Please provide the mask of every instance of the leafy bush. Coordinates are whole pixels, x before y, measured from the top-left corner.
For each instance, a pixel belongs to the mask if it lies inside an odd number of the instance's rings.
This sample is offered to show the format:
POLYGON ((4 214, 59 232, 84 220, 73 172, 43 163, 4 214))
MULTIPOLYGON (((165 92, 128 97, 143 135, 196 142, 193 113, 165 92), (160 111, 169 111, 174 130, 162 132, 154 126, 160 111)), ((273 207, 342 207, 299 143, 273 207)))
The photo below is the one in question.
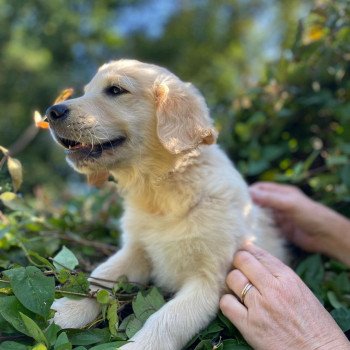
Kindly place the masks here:
POLYGON ((297 184, 316 199, 335 208, 350 216, 350 134, 348 126, 350 121, 350 81, 349 77, 350 67, 349 45, 350 41, 350 9, 346 0, 325 1, 311 13, 309 17, 301 24, 293 47, 285 52, 283 58, 267 67, 264 80, 237 98, 233 103, 234 126, 228 150, 240 169, 250 181, 261 180, 274 180, 297 184))
MULTIPOLYGON (((119 236, 118 219, 121 210, 118 196, 109 188, 98 192, 93 190, 87 195, 74 195, 64 192, 57 196, 37 187, 35 198, 18 193, 22 178, 21 164, 9 155, 6 149, 0 148, 4 155, 0 161, 0 255, 0 350, 52 349, 57 350, 109 350, 121 345, 140 328, 148 316, 162 306, 168 297, 154 287, 136 285, 119 278, 112 290, 101 290, 96 295, 89 292, 85 271, 91 271, 95 263, 116 250, 112 245, 119 236), (63 330, 48 321, 52 317, 51 304, 54 299, 63 295, 73 297, 94 297, 102 305, 103 313, 94 323, 81 330, 63 330)), ((265 80, 237 98, 231 111, 235 118, 235 127, 227 148, 240 169, 251 182, 258 179, 291 182, 300 186, 312 196, 349 215, 350 162, 350 134, 346 127, 349 121, 350 104, 349 99, 349 48, 350 36, 349 9, 345 1, 327 2, 319 7, 302 23, 293 48, 277 62, 267 68, 265 80)), ((350 329, 350 270, 338 262, 316 255, 310 255, 299 264, 296 270, 332 315, 345 332, 350 329)), ((216 319, 190 342, 185 349, 250 349, 239 333, 220 312, 216 319)))

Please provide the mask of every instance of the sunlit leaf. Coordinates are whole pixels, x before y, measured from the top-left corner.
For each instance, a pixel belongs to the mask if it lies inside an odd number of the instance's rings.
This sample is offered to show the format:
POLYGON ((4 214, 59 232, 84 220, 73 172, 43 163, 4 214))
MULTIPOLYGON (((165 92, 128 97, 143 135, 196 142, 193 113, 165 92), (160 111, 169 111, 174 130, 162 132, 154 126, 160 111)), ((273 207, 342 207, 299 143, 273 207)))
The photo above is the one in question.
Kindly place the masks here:
POLYGON ((71 97, 74 92, 74 89, 72 88, 69 88, 62 90, 57 98, 55 99, 54 104, 57 104, 62 102, 66 100, 71 97))
POLYGON ((7 159, 7 166, 12 180, 14 191, 17 192, 21 185, 23 181, 23 173, 22 166, 21 162, 17 159, 13 158, 9 156, 7 159))
POLYGON ((41 343, 41 342, 48 346, 48 343, 46 338, 43 332, 37 324, 30 318, 24 314, 20 312, 20 315, 27 330, 29 335, 33 338, 38 342, 41 343))
POLYGON ((5 192, 1 194, 0 195, 0 199, 5 206, 13 210, 20 211, 27 211, 30 209, 29 208, 23 200, 22 198, 18 197, 15 193, 11 192, 5 192))
POLYGON ((44 118, 41 116, 40 112, 36 111, 34 113, 34 122, 36 126, 36 127, 44 129, 48 129, 49 128, 49 124, 46 120, 45 121, 46 117, 45 115, 44 118))
POLYGON ((113 337, 117 335, 118 326, 119 324, 118 315, 117 313, 119 304, 118 304, 117 300, 113 300, 110 304, 107 310, 107 319, 109 323, 109 329, 113 337))
POLYGON ((7 155, 9 152, 9 150, 2 146, 0 146, 0 151, 5 155, 7 155))
POLYGON ((63 246, 61 250, 53 259, 53 263, 57 270, 59 271, 63 269, 74 270, 74 269, 79 263, 78 259, 75 256, 73 252, 64 246, 63 246))
POLYGON ((101 304, 108 304, 110 300, 110 293, 106 290, 105 290, 102 289, 97 292, 96 297, 97 301, 101 304))
POLYGON ((326 32, 325 28, 319 25, 313 25, 305 31, 303 39, 303 44, 306 45, 307 45, 320 40, 321 39, 325 36, 326 32))

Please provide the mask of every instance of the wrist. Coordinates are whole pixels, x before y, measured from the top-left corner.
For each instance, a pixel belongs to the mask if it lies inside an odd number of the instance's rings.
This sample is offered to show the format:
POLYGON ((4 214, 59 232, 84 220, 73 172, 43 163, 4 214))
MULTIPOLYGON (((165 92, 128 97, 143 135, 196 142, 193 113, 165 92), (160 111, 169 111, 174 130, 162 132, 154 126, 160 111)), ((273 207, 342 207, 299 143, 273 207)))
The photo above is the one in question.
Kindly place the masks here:
POLYGON ((327 234, 322 237, 320 242, 321 246, 321 252, 327 255, 337 259, 346 264, 350 266, 350 220, 332 210, 327 208, 328 212, 324 217, 324 226, 327 230, 327 234))
POLYGON ((342 335, 342 337, 324 342, 322 345, 313 345, 313 347, 309 349, 312 350, 349 350, 350 348, 350 344, 345 335, 342 335))
POLYGON ((350 266, 350 220, 331 209, 313 201, 309 208, 317 218, 313 225, 313 227, 309 227, 310 232, 311 231, 317 232, 317 244, 319 252, 337 259, 350 266))

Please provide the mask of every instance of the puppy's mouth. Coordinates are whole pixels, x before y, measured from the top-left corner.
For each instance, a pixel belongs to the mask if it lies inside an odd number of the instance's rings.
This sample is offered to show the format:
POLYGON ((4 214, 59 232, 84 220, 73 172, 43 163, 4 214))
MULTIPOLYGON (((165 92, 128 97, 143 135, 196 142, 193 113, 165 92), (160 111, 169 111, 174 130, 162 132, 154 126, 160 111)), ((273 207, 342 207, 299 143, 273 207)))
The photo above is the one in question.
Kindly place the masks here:
POLYGON ((109 141, 102 143, 97 141, 96 144, 81 142, 61 137, 54 135, 59 144, 65 148, 68 155, 78 155, 79 153, 83 154, 87 156, 96 157, 100 156, 105 151, 109 150, 113 150, 124 143, 127 137, 123 136, 120 136, 116 138, 109 141))

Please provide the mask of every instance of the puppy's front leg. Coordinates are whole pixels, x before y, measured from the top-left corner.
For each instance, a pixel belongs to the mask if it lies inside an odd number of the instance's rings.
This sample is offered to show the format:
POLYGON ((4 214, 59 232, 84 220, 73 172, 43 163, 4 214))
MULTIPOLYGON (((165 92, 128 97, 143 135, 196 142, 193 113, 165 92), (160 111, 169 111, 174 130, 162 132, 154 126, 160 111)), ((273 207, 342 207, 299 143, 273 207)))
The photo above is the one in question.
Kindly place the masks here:
MULTIPOLYGON (((146 283, 150 275, 150 264, 143 250, 138 244, 134 243, 127 243, 122 249, 112 256, 105 262, 100 265, 93 271, 89 280, 91 283, 90 290, 95 291, 102 288, 92 284, 95 282, 110 289, 119 276, 126 275, 131 282, 146 283), (102 281, 108 280, 112 282, 102 281)), ((57 311, 53 319, 56 324, 63 328, 80 328, 93 321, 98 315, 100 311, 100 307, 94 298, 87 298, 76 300, 66 298, 62 298, 55 301, 51 308, 57 311)))
POLYGON ((140 244, 136 242, 129 242, 120 250, 106 261, 98 266, 95 270, 93 270, 89 279, 91 283, 91 290, 95 291, 102 287, 95 286, 94 283, 104 286, 111 289, 118 277, 125 275, 129 281, 144 284, 148 282, 150 276, 151 264, 144 250, 140 244), (111 281, 112 282, 103 281, 103 279, 111 281))
POLYGON ((208 324, 215 315, 218 309, 220 293, 219 284, 215 284, 200 279, 188 281, 176 295, 176 296, 148 319, 142 329, 131 339, 129 343, 121 347, 120 350, 181 350, 191 338, 208 324))

